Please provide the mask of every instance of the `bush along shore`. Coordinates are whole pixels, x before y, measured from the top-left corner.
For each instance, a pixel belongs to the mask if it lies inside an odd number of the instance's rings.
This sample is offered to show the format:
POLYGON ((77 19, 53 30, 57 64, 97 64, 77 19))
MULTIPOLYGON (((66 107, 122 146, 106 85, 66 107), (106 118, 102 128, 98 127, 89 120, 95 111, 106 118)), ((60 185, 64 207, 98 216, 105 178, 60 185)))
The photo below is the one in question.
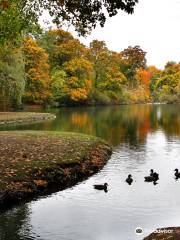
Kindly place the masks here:
POLYGON ((8 206, 22 200, 49 193, 66 188, 75 184, 79 181, 83 180, 95 173, 96 173, 105 165, 111 154, 111 147, 104 141, 95 137, 80 134, 70 133, 31 131, 15 131, 11 132, 0 132, 0 206, 8 206))
POLYGON ((0 126, 13 125, 22 124, 31 123, 35 123, 44 121, 51 120, 55 119, 57 117, 53 114, 47 113, 43 113, 25 112, 0 112, 0 126))

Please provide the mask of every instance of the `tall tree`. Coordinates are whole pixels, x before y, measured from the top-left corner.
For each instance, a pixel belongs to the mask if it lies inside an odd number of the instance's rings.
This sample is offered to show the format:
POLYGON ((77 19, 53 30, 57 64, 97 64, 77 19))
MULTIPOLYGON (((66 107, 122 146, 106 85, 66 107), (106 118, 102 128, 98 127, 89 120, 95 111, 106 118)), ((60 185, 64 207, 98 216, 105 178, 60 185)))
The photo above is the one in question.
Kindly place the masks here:
POLYGON ((22 34, 34 32, 35 28, 37 31, 39 28, 37 13, 35 11, 35 7, 33 11, 33 8, 31 6, 32 2, 31 1, 21 0, 0 0, 0 45, 8 44, 19 45, 21 41, 22 34))
POLYGON ((48 52, 51 65, 51 69, 61 67, 64 63, 73 59, 74 58, 83 57, 87 54, 87 50, 85 46, 81 44, 79 40, 74 38, 71 33, 68 32, 61 29, 53 29, 46 32, 45 32, 39 40, 39 42, 46 50, 48 52))
POLYGON ((93 63, 94 71, 94 87, 97 88, 99 83, 102 82, 105 77, 105 73, 107 66, 108 68, 109 62, 109 55, 110 53, 107 47, 105 42, 103 41, 93 40, 90 44, 90 57, 89 55, 90 61, 94 62, 93 63))
POLYGON ((15 107, 19 107, 22 103, 22 96, 24 93, 25 81, 24 66, 24 62, 21 50, 20 49, 0 48, 0 96, 3 100, 7 99, 8 102, 15 107))
POLYGON ((145 52, 138 46, 133 47, 129 46, 128 48, 124 49, 121 53, 122 58, 121 67, 122 72, 124 73, 129 81, 131 87, 135 87, 136 85, 136 81, 135 76, 137 69, 142 68, 140 69, 145 69, 146 65, 146 60, 145 55, 146 57, 146 52, 145 52))
POLYGON ((162 70, 159 69, 154 66, 150 66, 146 69, 150 72, 151 76, 150 83, 150 89, 152 94, 154 95, 156 90, 156 84, 162 73, 162 70))
POLYGON ((87 99, 92 87, 92 80, 93 68, 91 62, 88 61, 88 60, 81 58, 76 58, 64 64, 64 68, 67 74, 67 93, 71 101, 80 102, 82 102, 86 100, 87 99))
POLYGON ((27 102, 34 103, 44 103, 48 101, 51 96, 50 89, 50 79, 49 70, 48 55, 45 51, 45 50, 38 46, 37 42, 33 39, 30 37, 28 37, 24 39, 24 44, 23 49, 25 56, 25 63, 26 81, 25 98, 27 102))
POLYGON ((67 94, 67 84, 66 80, 67 80, 66 72, 62 70, 56 69, 54 69, 51 73, 51 82, 50 87, 52 95, 52 100, 56 103, 64 103, 66 102, 68 97, 67 94))

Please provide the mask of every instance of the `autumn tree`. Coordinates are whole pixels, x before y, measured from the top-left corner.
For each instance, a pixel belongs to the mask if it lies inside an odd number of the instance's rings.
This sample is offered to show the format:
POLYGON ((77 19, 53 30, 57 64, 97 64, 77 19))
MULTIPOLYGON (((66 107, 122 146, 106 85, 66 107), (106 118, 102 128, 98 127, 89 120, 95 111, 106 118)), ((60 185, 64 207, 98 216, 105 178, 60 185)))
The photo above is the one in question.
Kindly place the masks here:
POLYGON ((113 68, 115 72, 120 71, 120 70, 119 66, 121 57, 120 54, 110 51, 107 47, 105 42, 103 41, 93 40, 90 44, 90 53, 89 57, 90 61, 92 61, 94 69, 94 86, 96 89, 100 85, 106 80, 107 80, 107 73, 108 71, 111 72, 113 68))
POLYGON ((139 83, 140 84, 145 88, 148 90, 149 90, 150 86, 151 76, 152 78, 151 72, 147 70, 143 69, 138 69, 136 73, 136 79, 139 83))
POLYGON ((26 81, 25 96, 25 100, 30 103, 45 103, 51 97, 50 88, 49 90, 50 83, 49 66, 48 59, 48 55, 45 51, 45 50, 38 46, 37 42, 32 38, 28 37, 24 39, 24 42, 23 49, 25 56, 25 63, 26 81))
POLYGON ((99 84, 99 89, 106 91, 110 91, 116 93, 121 92, 122 90, 123 84, 124 86, 127 81, 127 80, 123 73, 115 66, 113 67, 111 67, 107 68, 104 79, 104 81, 99 84))
POLYGON ((39 40, 39 42, 43 48, 45 48, 49 55, 49 57, 51 65, 51 69, 59 67, 63 67, 62 66, 65 62, 69 61, 74 58, 83 57, 87 54, 87 50, 85 46, 81 44, 79 40, 74 38, 71 33, 68 32, 61 29, 53 29, 46 32, 44 33, 39 40))
POLYGON ((137 83, 135 77, 136 71, 141 68, 141 69, 145 69, 146 65, 146 60, 145 55, 146 57, 146 52, 145 52, 138 46, 133 47, 129 46, 128 48, 124 49, 121 53, 122 58, 121 65, 121 70, 125 75, 127 78, 129 82, 129 86, 134 87, 135 87, 137 83))
POLYGON ((162 73, 162 70, 161 70, 154 66, 150 66, 146 69, 150 72, 151 76, 150 83, 150 90, 153 95, 157 94, 155 93, 156 89, 156 84, 162 73))
POLYGON ((143 98, 142 97, 142 95, 144 100, 145 98, 145 101, 150 99, 150 87, 151 79, 152 75, 151 72, 146 69, 141 69, 141 68, 136 71, 136 73, 135 78, 138 83, 137 90, 139 90, 139 97, 143 98))
POLYGON ((163 70, 160 76, 157 80, 155 85, 155 89, 157 96, 160 101, 171 102, 176 102, 176 101, 180 102, 180 64, 178 64, 174 62, 168 62, 165 67, 164 72, 163 70))
POLYGON ((164 74, 177 74, 175 73, 180 72, 180 62, 179 64, 175 62, 171 61, 170 61, 166 63, 164 71, 164 74))
POLYGON ((75 58, 70 61, 65 63, 64 66, 65 71, 67 75, 67 93, 69 97, 70 100, 76 102, 81 102, 86 101, 91 90, 92 84, 92 80, 93 68, 91 62, 88 61, 88 60, 81 58, 75 58))

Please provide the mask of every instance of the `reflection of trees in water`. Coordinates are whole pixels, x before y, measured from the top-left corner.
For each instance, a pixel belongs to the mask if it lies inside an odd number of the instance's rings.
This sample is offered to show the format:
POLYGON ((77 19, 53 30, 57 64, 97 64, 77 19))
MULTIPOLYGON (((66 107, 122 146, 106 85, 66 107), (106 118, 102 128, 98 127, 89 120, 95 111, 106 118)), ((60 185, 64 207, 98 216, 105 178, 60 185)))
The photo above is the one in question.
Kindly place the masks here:
POLYGON ((26 204, 21 205, 23 206, 14 207, 13 209, 0 213, 0 239, 3 240, 22 240, 26 239, 25 237, 21 236, 21 232, 23 229, 23 225, 26 225, 26 227, 28 226, 29 218, 28 219, 29 214, 29 210, 26 204))
POLYGON ((177 106, 163 105, 129 105, 127 106, 105 107, 72 109, 61 111, 59 116, 56 121, 56 130, 75 131, 98 136, 107 140, 113 144, 113 145, 117 145, 122 142, 127 142, 131 146, 137 146, 146 142, 147 134, 160 128, 164 130, 167 135, 180 136, 180 114, 177 110, 177 106))
POLYGON ((56 109, 55 112, 57 116, 56 120, 52 122, 46 122, 39 124, 22 126, 15 129, 25 129, 46 130, 69 131, 77 132, 94 135, 102 138, 110 142, 114 145, 118 145, 122 142, 127 142, 131 147, 145 144, 148 133, 157 131, 158 128, 164 131, 167 137, 172 137, 176 136, 180 137, 180 106, 176 105, 128 105, 124 106, 102 107, 97 107, 75 108, 56 109))
POLYGON ((159 121, 159 125, 164 131, 166 135, 166 137, 170 138, 173 137, 180 137, 180 105, 165 105, 161 107, 161 117, 159 121))
POLYGON ((150 116, 149 118, 151 106, 138 106, 134 105, 132 106, 103 107, 80 109, 76 109, 61 111, 59 115, 53 128, 57 130, 72 131, 80 132, 88 134, 92 134, 105 139, 116 145, 123 141, 127 141, 131 144, 138 145, 138 142, 144 142, 147 134, 150 130, 150 116))

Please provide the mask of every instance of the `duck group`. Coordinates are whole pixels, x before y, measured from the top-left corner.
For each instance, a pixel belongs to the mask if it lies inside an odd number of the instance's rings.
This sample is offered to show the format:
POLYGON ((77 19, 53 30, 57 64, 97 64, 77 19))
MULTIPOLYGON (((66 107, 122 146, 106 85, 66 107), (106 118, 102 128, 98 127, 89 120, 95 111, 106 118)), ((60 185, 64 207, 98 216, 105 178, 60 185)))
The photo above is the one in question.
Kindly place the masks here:
MULTIPOLYGON (((151 168, 150 173, 149 175, 144 177, 144 181, 147 182, 153 182, 154 185, 156 185, 158 180, 159 180, 159 174, 152 169, 151 168)), ((98 190, 104 190, 106 193, 107 191, 108 184, 107 183, 103 183, 105 184, 94 185, 94 188, 98 190)), ((133 183, 133 179, 131 174, 129 174, 125 181, 127 183, 130 185, 133 183)), ((180 173, 178 169, 177 168, 173 171, 175 172, 174 175, 176 179, 179 179, 180 177, 180 173)))
POLYGON ((159 179, 159 174, 153 171, 155 170, 151 169, 150 171, 150 175, 145 177, 144 176, 145 182, 154 182, 154 183, 158 181, 159 179))

